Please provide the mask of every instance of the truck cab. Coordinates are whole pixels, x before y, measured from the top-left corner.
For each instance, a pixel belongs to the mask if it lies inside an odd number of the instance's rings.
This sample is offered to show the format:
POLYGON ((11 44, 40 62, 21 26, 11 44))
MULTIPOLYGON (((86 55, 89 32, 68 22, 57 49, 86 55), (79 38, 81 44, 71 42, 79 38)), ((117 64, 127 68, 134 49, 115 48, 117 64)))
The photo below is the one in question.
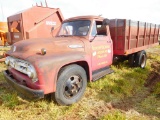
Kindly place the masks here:
MULTIPOLYGON (((83 39, 85 51, 87 56, 89 56, 90 60, 90 64, 92 72, 109 66, 112 64, 113 50, 112 46, 112 41, 110 36, 109 27, 103 24, 103 18, 95 16, 82 16, 80 17, 72 18, 65 21, 64 22, 58 35, 56 36, 59 37, 66 37, 75 36, 80 38, 83 39)), ((81 47, 79 46, 77 45, 77 47, 81 47)))
POLYGON ((8 83, 16 90, 20 93, 31 99, 36 99, 43 98, 45 94, 51 94, 59 104, 64 105, 69 105, 74 103, 80 100, 83 95, 88 81, 94 81, 107 74, 111 73, 110 66, 112 64, 113 54, 113 47, 109 29, 108 23, 103 21, 104 18, 96 16, 81 16, 68 19, 63 22, 61 28, 56 37, 46 39, 46 38, 23 40, 19 42, 13 44, 11 50, 7 52, 7 56, 5 62, 8 67, 4 74, 8 83))

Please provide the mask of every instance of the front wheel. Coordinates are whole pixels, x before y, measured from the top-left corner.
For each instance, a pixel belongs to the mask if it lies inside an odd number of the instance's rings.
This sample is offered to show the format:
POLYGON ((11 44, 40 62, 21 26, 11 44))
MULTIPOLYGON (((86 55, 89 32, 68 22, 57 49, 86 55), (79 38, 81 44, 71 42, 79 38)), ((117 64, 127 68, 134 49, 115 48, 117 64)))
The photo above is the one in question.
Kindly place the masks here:
POLYGON ((54 96, 57 103, 61 105, 70 105, 80 100, 83 95, 87 85, 87 78, 85 70, 80 66, 79 66, 75 64, 71 65, 70 65, 63 68, 62 69, 60 72, 57 83, 55 95, 54 93, 55 96, 54 96))

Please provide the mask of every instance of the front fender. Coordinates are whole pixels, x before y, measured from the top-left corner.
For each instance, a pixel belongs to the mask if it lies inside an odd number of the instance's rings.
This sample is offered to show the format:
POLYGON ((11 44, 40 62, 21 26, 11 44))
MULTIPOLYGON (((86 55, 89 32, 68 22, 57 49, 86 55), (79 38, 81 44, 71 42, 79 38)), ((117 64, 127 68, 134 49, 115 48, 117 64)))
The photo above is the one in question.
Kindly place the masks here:
MULTIPOLYGON (((52 55, 53 54, 43 56, 39 56, 28 58, 28 61, 31 61, 34 65, 37 72, 38 77, 39 81, 39 83, 44 85, 44 93, 47 94, 53 92, 55 92, 56 88, 56 83, 59 70, 64 66, 70 64, 77 62, 84 61, 88 64, 89 70, 90 71, 91 67, 90 60, 91 60, 88 54, 87 56, 84 52, 73 52, 71 53, 56 54, 52 55)), ((91 75, 93 73, 89 72, 90 77, 91 75)))

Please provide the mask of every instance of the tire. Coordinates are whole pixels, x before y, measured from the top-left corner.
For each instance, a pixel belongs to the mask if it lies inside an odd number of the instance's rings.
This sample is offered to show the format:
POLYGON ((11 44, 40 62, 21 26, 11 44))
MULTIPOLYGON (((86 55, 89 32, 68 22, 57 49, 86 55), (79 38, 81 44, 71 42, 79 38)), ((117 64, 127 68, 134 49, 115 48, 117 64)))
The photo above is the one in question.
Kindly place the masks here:
POLYGON ((136 67, 138 67, 145 68, 146 64, 147 56, 146 57, 146 53, 143 49, 143 51, 141 51, 137 53, 135 63, 136 67))
POLYGON ((128 62, 130 67, 134 67, 135 65, 135 63, 136 53, 134 54, 129 55, 128 62))
POLYGON ((56 88, 56 92, 53 94, 55 95, 54 97, 56 102, 61 105, 70 105, 80 100, 83 95, 87 85, 87 76, 85 71, 82 67, 75 64, 71 65, 70 65, 63 68, 60 72, 58 79, 56 88))

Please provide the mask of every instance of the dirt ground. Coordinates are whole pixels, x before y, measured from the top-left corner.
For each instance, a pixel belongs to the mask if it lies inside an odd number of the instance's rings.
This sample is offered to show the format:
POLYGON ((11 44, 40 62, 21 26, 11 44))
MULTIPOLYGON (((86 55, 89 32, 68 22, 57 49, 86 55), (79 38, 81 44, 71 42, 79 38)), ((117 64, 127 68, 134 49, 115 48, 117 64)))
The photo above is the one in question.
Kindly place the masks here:
POLYGON ((146 81, 145 87, 148 87, 151 93, 152 91, 153 93, 153 89, 155 85, 159 82, 160 82, 160 63, 159 62, 156 62, 152 63, 151 67, 155 69, 151 72, 151 73, 146 81))

